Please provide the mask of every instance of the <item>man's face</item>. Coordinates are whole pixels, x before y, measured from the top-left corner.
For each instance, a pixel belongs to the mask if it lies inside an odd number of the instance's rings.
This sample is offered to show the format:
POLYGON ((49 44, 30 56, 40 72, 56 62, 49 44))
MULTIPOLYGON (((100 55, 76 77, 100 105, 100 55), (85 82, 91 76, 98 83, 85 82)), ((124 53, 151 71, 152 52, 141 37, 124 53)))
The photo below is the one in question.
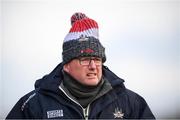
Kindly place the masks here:
POLYGON ((92 86, 96 86, 99 82, 101 80, 102 74, 102 60, 101 58, 93 57, 80 57, 82 58, 74 59, 68 63, 64 65, 64 71, 66 71, 68 73, 78 81, 82 84, 92 86))

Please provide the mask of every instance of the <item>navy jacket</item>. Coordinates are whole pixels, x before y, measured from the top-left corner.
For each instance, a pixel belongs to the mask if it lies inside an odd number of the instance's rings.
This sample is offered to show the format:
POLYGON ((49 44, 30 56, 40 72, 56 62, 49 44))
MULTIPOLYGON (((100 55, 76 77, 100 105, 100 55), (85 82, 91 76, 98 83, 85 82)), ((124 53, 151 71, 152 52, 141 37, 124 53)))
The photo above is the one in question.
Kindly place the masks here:
POLYGON ((87 109, 82 108, 79 104, 75 102, 64 93, 59 87, 61 82, 63 78, 62 71, 63 65, 59 64, 51 73, 45 76, 41 79, 36 81, 35 86, 35 90, 29 93, 20 99, 13 108, 5 119, 26 119, 24 118, 32 119, 36 118, 37 119, 45 119, 50 118, 57 119, 55 118, 62 119, 112 119, 116 118, 118 119, 122 118, 127 119, 133 118, 134 119, 153 119, 155 118, 151 111, 146 102, 142 97, 126 88, 123 83, 124 81, 113 73, 107 67, 103 66, 103 74, 109 81, 113 89, 101 97, 97 99, 90 104, 87 109))

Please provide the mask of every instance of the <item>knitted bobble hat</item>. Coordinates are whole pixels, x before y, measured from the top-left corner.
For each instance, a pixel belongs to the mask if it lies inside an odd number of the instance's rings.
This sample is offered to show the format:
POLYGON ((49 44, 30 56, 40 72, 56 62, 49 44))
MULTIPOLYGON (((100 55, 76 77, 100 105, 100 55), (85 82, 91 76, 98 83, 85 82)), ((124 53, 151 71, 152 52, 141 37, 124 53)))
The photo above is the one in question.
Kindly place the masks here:
POLYGON ((76 58, 81 57, 97 57, 102 58, 102 61, 105 62, 106 60, 105 52, 105 48, 102 45, 99 40, 98 29, 98 25, 96 21, 87 17, 84 13, 76 13, 72 15, 71 20, 71 24, 72 26, 69 32, 66 36, 63 43, 63 53, 62 51, 63 63, 65 64, 76 58))

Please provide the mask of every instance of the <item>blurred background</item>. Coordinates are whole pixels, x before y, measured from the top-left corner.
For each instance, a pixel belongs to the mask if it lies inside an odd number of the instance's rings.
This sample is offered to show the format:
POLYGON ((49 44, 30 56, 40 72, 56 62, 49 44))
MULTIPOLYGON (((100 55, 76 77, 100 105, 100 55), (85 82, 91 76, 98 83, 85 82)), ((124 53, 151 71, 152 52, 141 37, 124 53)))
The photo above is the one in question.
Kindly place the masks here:
POLYGON ((180 0, 85 0, 5 0, 1 0, 0 5, 0 118, 4 118, 19 99, 27 93, 34 89, 34 82, 38 79, 49 73, 54 69, 56 65, 62 61, 61 55, 63 39, 70 29, 70 18, 73 13, 78 12, 82 12, 99 23, 100 40, 106 49, 107 60, 105 64, 115 73, 120 77, 124 79, 126 87, 136 92, 145 98, 156 118, 161 119, 171 119, 180 118, 180 34, 180 0))

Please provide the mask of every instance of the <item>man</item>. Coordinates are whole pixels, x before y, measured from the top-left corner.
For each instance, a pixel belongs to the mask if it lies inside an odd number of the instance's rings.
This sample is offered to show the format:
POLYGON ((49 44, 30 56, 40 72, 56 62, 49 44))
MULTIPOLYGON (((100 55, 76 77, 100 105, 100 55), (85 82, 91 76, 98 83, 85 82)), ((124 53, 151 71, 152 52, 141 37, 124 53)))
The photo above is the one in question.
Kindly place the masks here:
POLYGON ((102 45, 99 40, 98 33, 98 26, 97 22, 92 19, 88 18, 85 14, 81 13, 76 13, 72 15, 71 20, 72 27, 67 35, 64 40, 62 58, 63 56, 63 62, 58 65, 51 73, 45 76, 41 79, 36 81, 35 86, 35 90, 29 93, 20 99, 8 115, 7 119, 11 118, 15 119, 19 118, 22 119, 26 118, 33 119, 45 119, 49 118, 56 119, 56 118, 61 119, 133 119, 153 119, 155 118, 144 99, 142 97, 126 88, 123 83, 124 81, 113 73, 105 66, 103 64, 106 60, 105 49, 102 45))

